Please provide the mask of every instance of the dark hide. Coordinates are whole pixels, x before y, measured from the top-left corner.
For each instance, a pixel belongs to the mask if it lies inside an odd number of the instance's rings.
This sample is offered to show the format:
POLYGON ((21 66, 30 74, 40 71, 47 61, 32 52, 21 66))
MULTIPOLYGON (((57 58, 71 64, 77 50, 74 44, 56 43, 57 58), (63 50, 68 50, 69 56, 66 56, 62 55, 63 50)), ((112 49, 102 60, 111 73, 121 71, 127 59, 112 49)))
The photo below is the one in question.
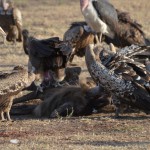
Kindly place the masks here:
POLYGON ((44 116, 52 118, 55 118, 61 116, 67 116, 71 115, 74 116, 87 115, 92 113, 92 108, 89 104, 90 100, 85 98, 85 94, 80 87, 66 87, 62 88, 54 89, 49 95, 49 97, 47 94, 47 97, 39 106, 38 105, 34 111, 35 116, 40 117, 44 116))

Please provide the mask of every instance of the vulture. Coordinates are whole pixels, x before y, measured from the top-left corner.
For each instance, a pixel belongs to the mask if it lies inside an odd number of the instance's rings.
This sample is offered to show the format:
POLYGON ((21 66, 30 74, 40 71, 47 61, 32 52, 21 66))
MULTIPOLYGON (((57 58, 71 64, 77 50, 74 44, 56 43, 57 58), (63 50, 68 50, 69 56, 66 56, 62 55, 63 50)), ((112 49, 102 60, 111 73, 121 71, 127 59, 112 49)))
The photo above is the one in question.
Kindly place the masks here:
POLYGON ((36 76, 32 73, 28 73, 27 69, 24 68, 26 67, 20 66, 15 66, 13 70, 9 71, 1 71, 0 74, 0 107, 0 112, 2 121, 4 121, 5 120, 4 115, 5 112, 7 116, 8 121, 9 120, 11 120, 10 115, 10 111, 13 101, 14 97, 23 89, 28 86, 34 81, 35 77, 36 76))
POLYGON ((28 30, 24 29, 22 33, 23 35, 23 46, 25 53, 29 56, 29 60, 28 69, 33 71, 35 74, 39 74, 42 76, 43 80, 41 84, 42 88, 53 86, 59 86, 59 82, 63 80, 65 75, 65 68, 67 64, 68 58, 70 54, 68 51, 68 49, 64 49, 65 46, 63 45, 61 40, 57 37, 47 38, 49 39, 45 39, 39 40, 41 39, 36 39, 35 37, 29 36, 29 34, 28 30))
POLYGON ((68 42, 68 46, 69 45, 71 50, 70 51, 72 52, 70 57, 69 60, 71 62, 72 62, 75 55, 79 56, 77 57, 81 57, 85 56, 85 50, 87 45, 90 44, 91 44, 96 42, 96 38, 93 33, 89 32, 90 31, 88 26, 86 22, 73 22, 68 30, 64 33, 63 40, 64 42, 68 42))
POLYGON ((118 19, 117 12, 113 5, 110 4, 108 0, 80 0, 80 3, 81 11, 85 19, 85 20, 90 27, 91 27, 92 31, 98 33, 100 36, 100 43, 101 41, 102 34, 105 35, 106 35, 111 38, 114 38, 116 33, 118 30, 118 19))
MULTIPOLYGON (((116 9, 118 18, 118 27, 120 30, 114 35, 117 35, 113 38, 108 37, 110 36, 104 35, 103 36, 102 41, 108 44, 112 43, 117 47, 122 48, 126 46, 129 46, 133 44, 140 45, 149 45, 149 40, 145 38, 145 35, 142 29, 142 26, 130 17, 129 13, 120 11, 116 9), (119 38, 119 42, 118 40, 119 38)), ((85 50, 87 45, 90 44, 98 42, 97 37, 96 35, 92 33, 90 28, 86 22, 73 22, 68 30, 65 32, 63 40, 66 42, 70 43, 70 46, 72 50, 72 53, 69 60, 70 60, 71 63, 75 55, 81 57, 85 56, 85 50)))
POLYGON ((138 21, 133 20, 128 12, 124 12, 120 10, 116 9, 118 18, 118 30, 116 34, 114 35, 117 35, 113 38, 109 38, 108 36, 104 36, 104 41, 109 44, 109 43, 113 43, 114 45, 118 47, 122 47, 129 46, 133 44, 140 45, 145 45, 147 44, 146 41, 145 35, 142 29, 142 25, 137 22, 138 21))
POLYGON ((7 2, 3 0, 2 3, 1 5, 0 3, 0 25, 4 31, 5 31, 7 35, 6 37, 7 41, 14 41, 12 42, 16 43, 16 41, 21 42, 22 40, 22 24, 23 26, 22 19, 22 14, 20 10, 16 7, 14 5, 12 1, 7 1, 7 2))
POLYGON ((97 50, 101 52, 102 49, 100 47, 96 47, 92 44, 91 44, 87 46, 86 51, 85 58, 87 67, 90 74, 93 79, 98 85, 104 89, 104 91, 112 96, 112 100, 116 107, 116 112, 115 116, 118 117, 119 115, 120 108, 122 104, 126 104, 137 108, 144 111, 145 113, 149 113, 150 111, 150 75, 148 71, 146 70, 146 66, 143 64, 136 61, 125 55, 120 53, 116 53, 109 58, 109 54, 106 60, 108 61, 106 61, 102 60, 96 58, 95 51, 97 54, 97 50))
POLYGON ((122 47, 133 44, 138 44, 142 45, 146 43, 144 36, 144 34, 141 28, 142 28, 142 26, 130 17, 129 13, 120 11, 120 10, 115 9, 113 5, 110 4, 108 0, 80 0, 81 10, 86 22, 91 28, 94 32, 103 34, 105 37, 107 42, 115 44, 116 46, 120 46, 122 47))

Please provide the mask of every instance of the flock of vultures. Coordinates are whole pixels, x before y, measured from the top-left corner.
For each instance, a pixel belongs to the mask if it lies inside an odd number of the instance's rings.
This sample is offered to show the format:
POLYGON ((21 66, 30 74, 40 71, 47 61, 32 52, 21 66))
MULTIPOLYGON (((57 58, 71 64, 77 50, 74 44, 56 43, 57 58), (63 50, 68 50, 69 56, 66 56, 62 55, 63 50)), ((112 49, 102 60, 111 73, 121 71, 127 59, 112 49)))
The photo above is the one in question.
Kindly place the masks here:
POLYGON ((56 118, 60 116, 76 116, 89 115, 93 113, 93 110, 102 110, 103 107, 110 105, 114 106, 115 117, 119 117, 120 111, 127 110, 139 110, 149 114, 150 110, 150 41, 146 38, 141 25, 130 17, 129 13, 118 10, 107 0, 80 0, 79 4, 84 18, 83 22, 73 22, 68 30, 64 34, 63 41, 58 37, 53 37, 46 39, 37 39, 31 35, 28 30, 22 28, 22 18, 20 10, 10 1, 9 2, 3 1, 0 7, 0 32, 3 36, 4 44, 8 42, 22 42, 24 51, 29 58, 27 70, 25 66, 15 66, 12 70, 0 72, 0 108, 1 120, 5 120, 5 113, 8 120, 11 120, 10 113, 15 114, 31 114, 38 117, 56 118), (85 61, 90 77, 86 78, 82 77, 80 80, 80 75, 82 72, 82 68, 78 66, 69 66, 72 62, 75 55, 78 57, 85 57, 85 61), (33 100, 34 99, 41 99, 39 104, 30 106, 24 105, 17 105, 13 107, 11 106, 22 102, 33 100), (17 95, 26 91, 31 91, 26 94, 17 97, 17 95))

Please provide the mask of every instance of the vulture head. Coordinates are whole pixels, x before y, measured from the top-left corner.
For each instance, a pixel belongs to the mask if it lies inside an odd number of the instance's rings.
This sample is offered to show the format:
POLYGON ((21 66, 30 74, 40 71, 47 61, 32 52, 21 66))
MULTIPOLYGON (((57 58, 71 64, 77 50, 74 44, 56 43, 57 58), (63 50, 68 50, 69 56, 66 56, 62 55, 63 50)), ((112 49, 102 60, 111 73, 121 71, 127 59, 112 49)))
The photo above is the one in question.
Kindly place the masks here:
POLYGON ((65 75, 65 70, 70 52, 65 46, 65 43, 60 40, 59 37, 54 37, 46 39, 38 39, 29 35, 29 33, 27 30, 23 30, 23 45, 25 53, 29 56, 29 58, 28 69, 36 74, 39 74, 40 80, 41 83, 43 87, 57 86, 57 82, 58 83, 64 79, 65 75))
POLYGON ((71 53, 71 57, 70 55, 69 61, 72 62, 75 55, 79 56, 77 57, 81 57, 85 56, 85 50, 87 45, 91 43, 95 43, 96 41, 95 35, 93 34, 91 29, 87 24, 86 22, 73 22, 70 27, 65 33, 63 39, 64 43, 66 43, 66 47, 67 45, 69 50, 71 53))

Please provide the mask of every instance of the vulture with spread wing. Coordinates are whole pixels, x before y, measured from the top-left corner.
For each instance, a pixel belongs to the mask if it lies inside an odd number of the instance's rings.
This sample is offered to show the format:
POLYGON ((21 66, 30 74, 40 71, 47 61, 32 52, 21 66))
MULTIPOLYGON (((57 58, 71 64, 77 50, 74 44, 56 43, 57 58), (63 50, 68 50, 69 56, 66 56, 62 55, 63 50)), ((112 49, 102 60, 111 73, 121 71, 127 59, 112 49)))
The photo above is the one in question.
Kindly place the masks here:
POLYGON ((64 45, 62 43, 62 47, 60 46, 62 42, 58 37, 48 38, 50 39, 44 39, 40 40, 33 37, 29 36, 29 32, 27 30, 23 30, 22 35, 23 33, 23 45, 25 53, 29 55, 29 70, 31 70, 36 73, 39 73, 43 78, 42 86, 44 87, 47 86, 56 86, 56 84, 59 84, 59 81, 62 81, 65 75, 65 68, 70 54, 67 49, 64 49, 64 45))
POLYGON ((5 120, 4 115, 5 112, 7 116, 8 121, 9 120, 11 120, 10 115, 9 113, 13 102, 14 97, 23 89, 28 86, 34 81, 35 77, 36 76, 32 73, 28 73, 27 69, 24 68, 26 67, 20 66, 15 66, 13 70, 9 71, 6 71, 0 72, 0 105, 0 111, 1 119, 4 120, 5 120))
MULTIPOLYGON (((113 102, 116 106, 116 118, 119 114, 119 108, 121 104, 127 104, 140 109, 149 114, 150 110, 150 75, 148 71, 147 72, 146 67, 145 65, 135 61, 124 54, 118 53, 115 54, 110 57, 109 56, 105 59, 101 59, 105 57, 100 57, 100 60, 96 60, 95 51, 97 51, 97 47, 96 47, 92 44, 87 47, 85 56, 87 67, 94 81, 100 86, 104 88, 104 91, 112 96, 113 102)), ((99 48, 101 54, 101 47, 100 49, 99 48)))

